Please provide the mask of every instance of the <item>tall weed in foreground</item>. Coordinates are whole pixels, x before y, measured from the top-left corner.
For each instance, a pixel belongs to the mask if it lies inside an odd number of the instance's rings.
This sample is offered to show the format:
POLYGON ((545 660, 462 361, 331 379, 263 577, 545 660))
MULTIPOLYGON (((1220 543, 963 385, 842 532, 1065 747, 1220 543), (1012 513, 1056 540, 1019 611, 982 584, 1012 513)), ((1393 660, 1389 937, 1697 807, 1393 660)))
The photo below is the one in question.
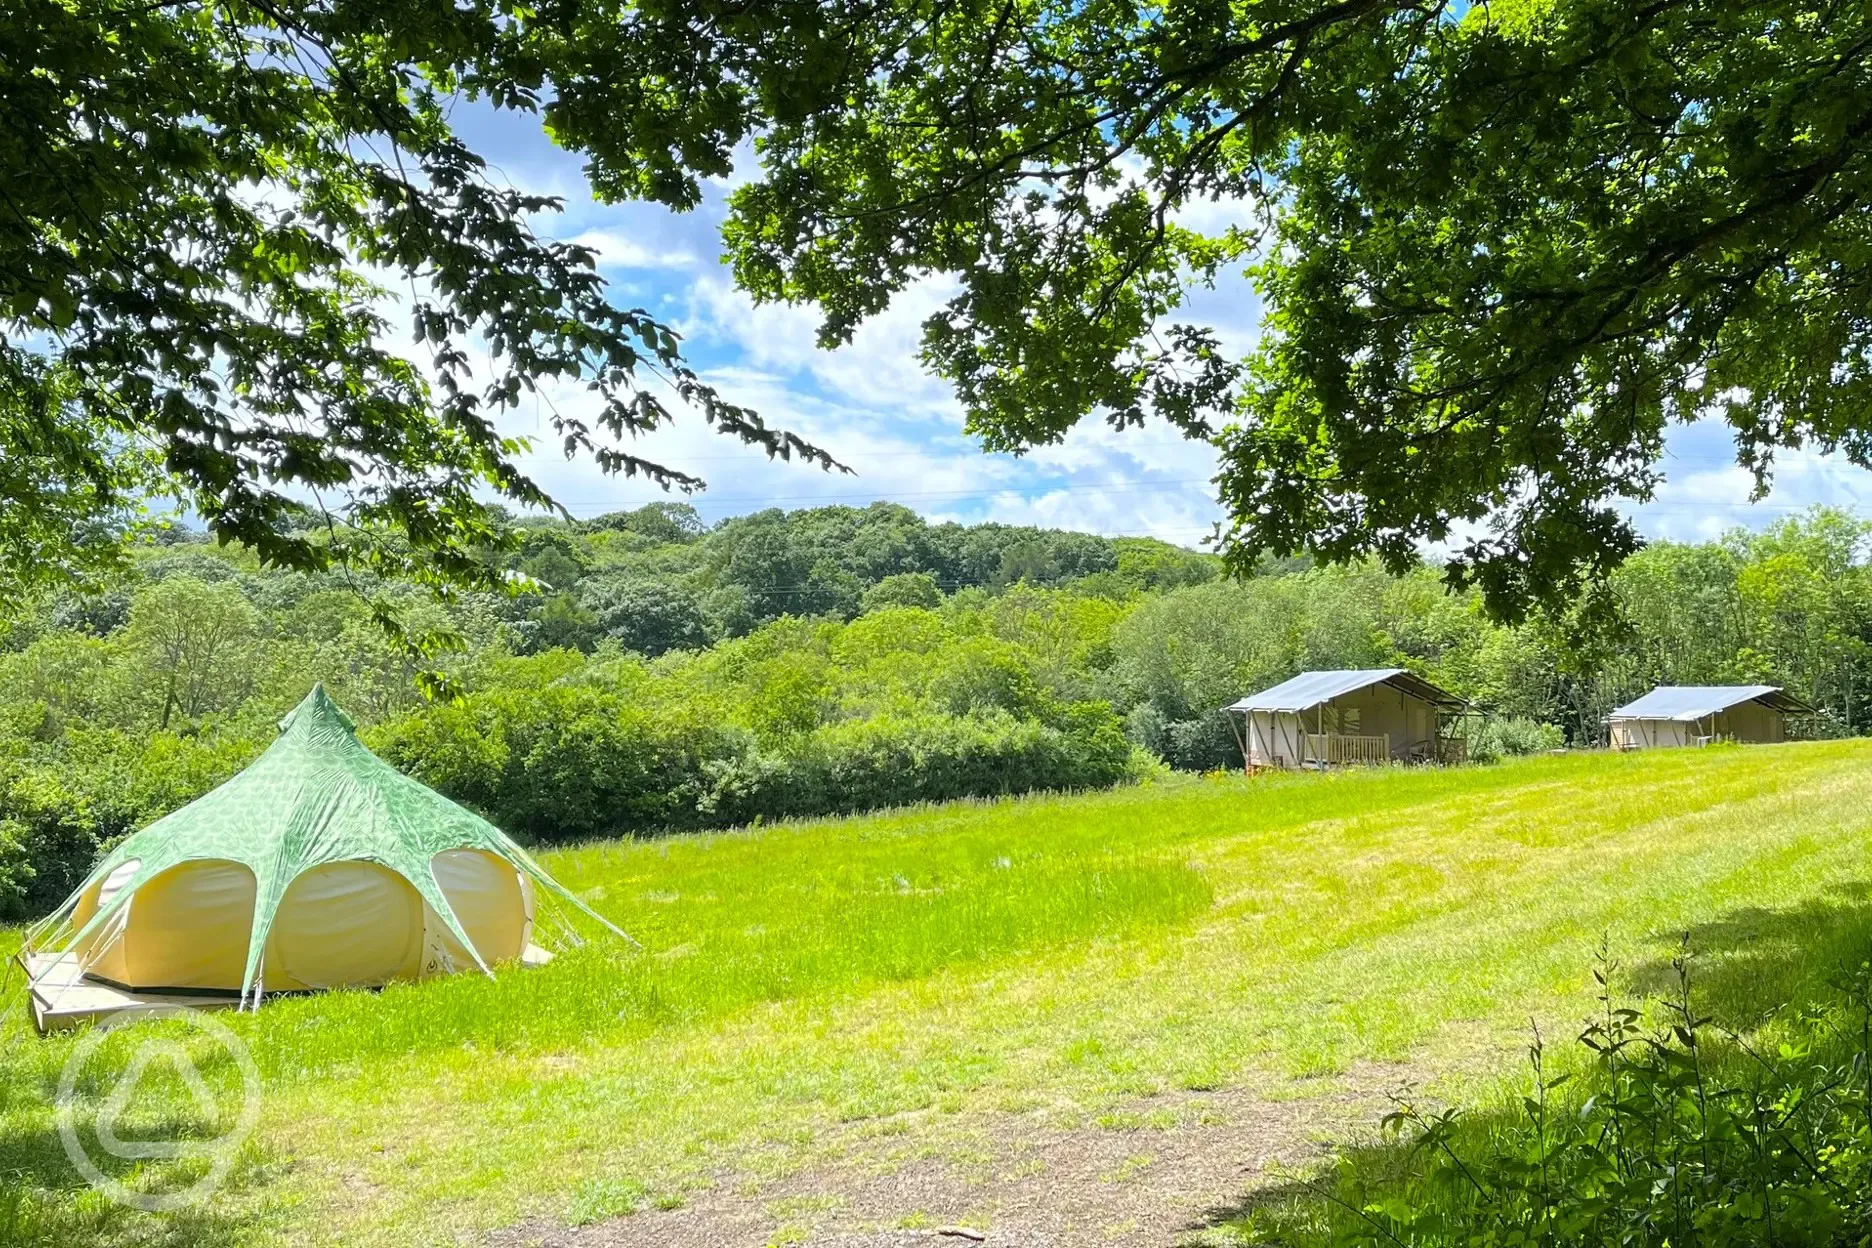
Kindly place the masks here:
POLYGON ((1602 1009, 1578 1037, 1590 1057, 1578 1071, 1557 1074, 1537 1029, 1529 1049, 1531 1088, 1516 1104, 1492 1113, 1426 1109, 1404 1101, 1383 1121, 1389 1144, 1351 1153, 1331 1172, 1256 1199, 1229 1230, 1239 1242, 1302 1245, 1311 1248, 1480 1248, 1575 1244, 1708 1248, 1742 1245, 1867 1244, 1872 1235, 1872 961, 1839 975, 1832 998, 1791 1018, 1770 1018, 1749 1037, 1697 1010, 1687 956, 1675 959, 1676 985, 1654 1022, 1616 1000, 1609 985, 1615 968, 1602 951, 1596 972, 1602 1009))

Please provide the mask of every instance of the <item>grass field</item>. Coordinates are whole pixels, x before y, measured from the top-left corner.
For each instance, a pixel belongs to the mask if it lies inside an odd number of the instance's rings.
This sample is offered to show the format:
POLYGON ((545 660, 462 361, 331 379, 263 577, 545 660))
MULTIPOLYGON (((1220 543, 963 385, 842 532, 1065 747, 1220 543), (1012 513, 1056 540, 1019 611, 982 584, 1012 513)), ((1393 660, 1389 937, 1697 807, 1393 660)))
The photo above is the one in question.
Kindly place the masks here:
MULTIPOLYGON (((546 855, 546 866, 643 942, 643 953, 595 940, 541 970, 271 1002, 257 1015, 225 1016, 255 1056, 266 1092, 260 1126, 221 1193, 202 1210, 164 1217, 128 1212, 85 1189, 55 1135, 49 1098, 75 1039, 35 1039, 13 1005, 0 1067, 0 1242, 215 1244, 443 1242, 530 1218, 575 1222, 688 1201, 726 1182, 755 1200, 764 1182, 874 1141, 881 1158, 959 1138, 952 1128, 1013 1111, 1113 1132, 1175 1128, 1177 1091, 1248 1087, 1271 1099, 1321 1098, 1371 1063, 1396 1063, 1452 1095, 1482 1095, 1515 1061, 1530 1017, 1563 1030, 1590 1006, 1593 947, 1608 937, 1627 989, 1645 992, 1688 931, 1707 1006, 1743 1024, 1763 1005, 1803 995, 1872 930, 1872 741, 1627 755, 1565 755, 1490 767, 1175 782, 1104 794, 950 806, 666 841, 595 845, 546 855)), ((156 1189, 194 1174, 186 1160, 119 1172, 131 1184, 156 1189)), ((113 1038, 81 1084, 100 1098, 122 1047, 113 1038)))

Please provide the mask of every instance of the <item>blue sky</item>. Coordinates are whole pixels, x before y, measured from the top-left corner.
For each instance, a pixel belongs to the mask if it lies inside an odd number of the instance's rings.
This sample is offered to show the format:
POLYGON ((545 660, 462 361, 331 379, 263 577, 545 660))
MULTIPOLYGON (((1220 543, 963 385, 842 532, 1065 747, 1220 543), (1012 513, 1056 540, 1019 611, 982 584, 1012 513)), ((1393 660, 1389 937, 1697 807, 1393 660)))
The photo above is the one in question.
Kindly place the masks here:
MULTIPOLYGON (((703 207, 682 216, 651 205, 595 203, 578 158, 552 146, 533 118, 464 106, 455 117, 462 136, 516 187, 561 196, 565 213, 537 222, 543 233, 592 245, 618 302, 644 307, 685 334, 685 355, 725 396, 824 446, 855 471, 848 476, 766 459, 688 419, 636 445, 638 452, 707 479, 709 489, 688 499, 710 520, 765 508, 896 500, 934 519, 1038 524, 1199 545, 1220 515, 1211 487, 1214 453, 1162 426, 1117 433, 1097 420, 1087 421, 1062 444, 1020 457, 983 454, 962 432, 962 415, 946 385, 925 373, 916 359, 920 323, 945 297, 939 280, 913 288, 839 351, 823 351, 813 343, 816 319, 811 309, 752 305, 718 260, 724 186, 713 186, 703 207)), ((1689 540, 1710 537, 1738 524, 1757 528, 1820 501, 1872 510, 1872 475, 1838 460, 1807 454, 1785 456, 1771 496, 1754 505, 1723 426, 1707 423, 1672 430, 1665 469, 1669 480, 1652 503, 1628 508, 1647 537, 1689 540)), ((506 425, 510 434, 548 433, 526 466, 573 515, 588 516, 669 497, 651 485, 605 477, 586 458, 568 462, 552 448, 549 429, 539 415, 520 412, 506 425)), ((1190 316, 1214 325, 1229 345, 1245 350, 1254 340, 1261 310, 1245 281, 1202 294, 1190 316)), ((549 396, 561 411, 575 412, 585 400, 576 388, 549 396)), ((1204 215, 1227 216, 1227 208, 1213 204, 1204 215)))

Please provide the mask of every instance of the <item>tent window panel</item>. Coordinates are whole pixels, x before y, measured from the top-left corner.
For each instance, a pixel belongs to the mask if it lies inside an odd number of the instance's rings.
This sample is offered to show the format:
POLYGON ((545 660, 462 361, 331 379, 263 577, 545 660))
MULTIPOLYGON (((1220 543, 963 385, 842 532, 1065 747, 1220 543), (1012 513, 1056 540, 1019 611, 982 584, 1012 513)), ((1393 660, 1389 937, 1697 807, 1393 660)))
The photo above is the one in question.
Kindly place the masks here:
MULTIPOLYGON (((530 890, 512 863, 483 850, 448 850, 433 857, 430 871, 482 960, 489 965, 521 957, 530 938, 532 910, 530 890)), ((474 968, 474 959, 435 912, 425 907, 425 946, 431 954, 439 949, 457 970, 474 968)))
POLYGON ((325 988, 352 985, 375 985, 418 972, 422 926, 422 902, 412 886, 395 872, 372 862, 343 861, 314 867, 295 878, 285 894, 268 938, 266 988, 325 988))
MULTIPOLYGON (((105 879, 95 884, 81 896, 75 905, 71 921, 71 930, 75 933, 87 925, 99 910, 109 905, 136 874, 141 865, 140 859, 132 858, 113 869, 105 879)), ((121 929, 125 915, 121 910, 113 927, 121 929)), ((95 946, 103 943, 103 937, 95 935, 87 945, 95 946)))
POLYGON ((138 889, 122 912, 124 921, 103 935, 108 942, 95 949, 86 971, 101 979, 133 989, 154 988, 233 990, 239 987, 250 936, 256 889, 252 872, 240 862, 210 859, 184 862, 152 877, 138 889))

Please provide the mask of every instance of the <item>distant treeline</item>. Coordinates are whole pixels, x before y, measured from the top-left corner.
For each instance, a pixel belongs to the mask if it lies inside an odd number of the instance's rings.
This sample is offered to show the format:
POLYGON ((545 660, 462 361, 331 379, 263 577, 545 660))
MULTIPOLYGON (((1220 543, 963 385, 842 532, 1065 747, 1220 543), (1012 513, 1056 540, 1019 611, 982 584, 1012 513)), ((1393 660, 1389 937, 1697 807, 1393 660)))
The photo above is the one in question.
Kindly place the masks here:
POLYGON ((1823 708, 1805 730, 1830 735, 1864 728, 1872 602, 1865 522, 1828 510, 1703 545, 1655 544, 1628 562, 1602 596, 1510 627, 1489 620, 1474 597, 1446 593, 1433 567, 1397 579, 1376 570, 1270 566, 1246 581, 1223 580, 1215 558, 1152 541, 995 525, 930 525, 901 506, 748 515, 708 528, 684 505, 659 505, 579 523, 525 522, 506 561, 531 584, 519 596, 469 595, 443 606, 408 587, 268 571, 186 534, 136 552, 127 573, 103 594, 23 603, 0 623, 0 912, 30 912, 57 900, 108 842, 216 785, 266 747, 278 716, 321 679, 387 757, 524 837, 544 841, 736 824, 931 799, 1116 784, 1164 765, 1198 770, 1240 763, 1221 705, 1307 668, 1406 666, 1473 700, 1472 754, 1600 742, 1606 711, 1656 683, 1773 682, 1823 708), (454 636, 456 649, 415 659, 373 619, 373 603, 393 605, 412 631, 454 636), (426 702, 413 678, 426 663, 443 670, 459 698, 426 702))

